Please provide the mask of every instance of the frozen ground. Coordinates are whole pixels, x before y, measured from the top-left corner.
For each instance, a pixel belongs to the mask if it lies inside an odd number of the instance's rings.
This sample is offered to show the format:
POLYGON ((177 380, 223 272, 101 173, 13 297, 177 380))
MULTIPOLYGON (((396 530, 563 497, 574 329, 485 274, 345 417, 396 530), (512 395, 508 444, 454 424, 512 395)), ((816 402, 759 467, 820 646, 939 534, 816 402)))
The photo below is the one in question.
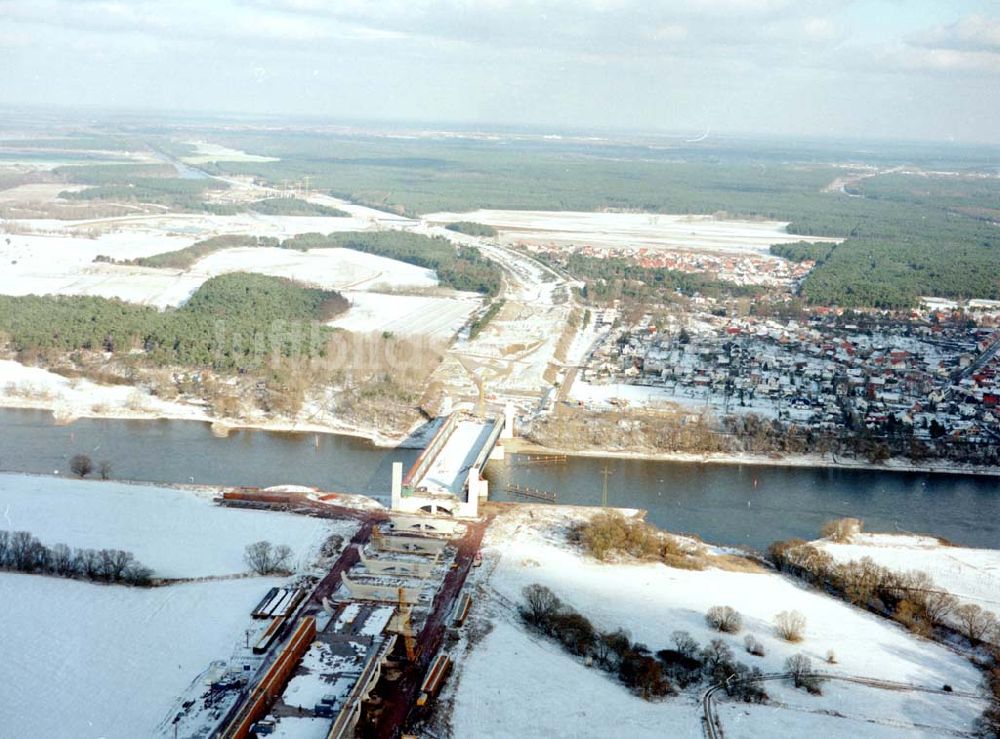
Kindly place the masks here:
POLYGON ((422 335, 449 338, 461 329, 471 314, 480 304, 481 298, 471 295, 467 298, 458 298, 391 294, 359 291, 344 291, 344 296, 352 303, 348 313, 328 324, 350 331, 363 333, 388 331, 398 335, 422 335))
POLYGON ((268 588, 283 583, 277 578, 263 578, 179 585, 164 588, 142 589, 99 585, 45 577, 0 573, 0 597, 3 603, 4 638, 0 640, 0 661, 8 678, 0 695, 1 735, 8 737, 84 737, 94 739, 132 739, 157 735, 157 727, 196 674, 201 674, 212 660, 227 659, 249 621, 248 614, 268 588))
MULTIPOLYGON (((639 248, 682 249, 713 252, 767 252, 769 245, 799 241, 804 237, 787 233, 787 222, 719 219, 709 215, 664 215, 660 214, 539 211, 478 210, 470 213, 433 213, 422 217, 427 223, 444 224, 456 221, 470 221, 490 225, 501 231, 506 242, 531 242, 541 244, 586 245, 609 248, 639 248)), ((809 237, 810 241, 840 241, 835 239, 809 237)))
POLYGON ((977 549, 946 546, 933 537, 897 534, 862 533, 852 535, 850 543, 837 543, 827 540, 818 540, 815 545, 826 551, 839 563, 869 557, 877 563, 890 569, 901 571, 915 570, 927 572, 938 586, 950 592, 963 602, 975 603, 1000 617, 1000 549, 977 549))
MULTIPOLYGON (((712 568, 702 571, 679 570, 652 563, 602 564, 569 547, 565 541, 566 525, 582 513, 534 506, 499 515, 486 534, 484 572, 496 596, 494 632, 474 647, 458 679, 453 720, 457 736, 488 734, 531 736, 616 736, 622 722, 634 717, 638 724, 628 729, 627 736, 661 735, 668 726, 674 736, 701 737, 699 689, 653 705, 631 696, 597 670, 588 669, 549 642, 539 641, 520 626, 510 604, 522 602, 521 589, 532 582, 544 584, 603 631, 621 627, 654 651, 668 646, 672 630, 686 630, 703 645, 717 636, 730 645, 737 659, 767 672, 782 672, 785 658, 800 651, 811 659, 815 668, 936 688, 948 683, 958 691, 980 691, 981 675, 968 661, 931 642, 917 639, 895 625, 772 573, 735 572, 712 568), (742 613, 744 628, 739 635, 722 635, 707 628, 703 615, 712 605, 730 605, 742 613), (808 619, 803 642, 792 645, 773 635, 773 617, 781 610, 798 610, 808 619), (765 646, 766 657, 751 657, 741 644, 745 633, 753 633, 765 646), (839 661, 833 666, 824 665, 825 654, 833 648, 839 661)), ((750 709, 722 702, 724 729, 740 736, 799 736, 852 737, 874 735, 938 736, 949 731, 969 732, 984 705, 981 701, 955 697, 947 700, 917 692, 892 693, 851 684, 827 686, 822 697, 812 697, 782 682, 766 684, 775 707, 750 709)))
POLYGON ((28 530, 49 546, 61 542, 75 547, 124 549, 133 553, 140 562, 152 568, 157 576, 179 578, 234 574, 248 571, 242 556, 246 545, 262 539, 292 547, 296 569, 306 569, 327 537, 335 532, 348 539, 356 529, 354 521, 321 519, 292 514, 218 507, 207 495, 185 490, 119 483, 8 474, 0 474, 0 524, 5 530, 28 530))

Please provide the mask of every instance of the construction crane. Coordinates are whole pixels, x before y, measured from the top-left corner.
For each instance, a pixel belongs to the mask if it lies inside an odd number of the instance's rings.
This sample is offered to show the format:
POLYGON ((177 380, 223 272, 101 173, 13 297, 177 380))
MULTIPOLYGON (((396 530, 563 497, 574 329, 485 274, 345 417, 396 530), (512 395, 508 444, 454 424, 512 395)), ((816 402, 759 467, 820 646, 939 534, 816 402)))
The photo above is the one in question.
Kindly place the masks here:
POLYGON ((398 589, 397 624, 397 630, 403 637, 407 660, 412 663, 416 661, 416 640, 413 634, 410 619, 410 609, 404 601, 404 589, 401 585, 398 589))

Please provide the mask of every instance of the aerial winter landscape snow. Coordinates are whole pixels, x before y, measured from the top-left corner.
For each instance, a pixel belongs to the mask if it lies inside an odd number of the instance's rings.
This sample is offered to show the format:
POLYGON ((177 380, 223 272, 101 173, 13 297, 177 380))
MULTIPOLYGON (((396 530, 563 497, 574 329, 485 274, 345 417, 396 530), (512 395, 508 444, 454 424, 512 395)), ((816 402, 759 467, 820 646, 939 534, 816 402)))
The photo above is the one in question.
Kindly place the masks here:
MULTIPOLYGON (((766 253, 771 244, 798 242, 803 237, 787 233, 788 222, 721 218, 710 215, 677 215, 634 213, 611 213, 516 210, 477 210, 465 213, 444 212, 427 214, 424 218, 425 222, 443 224, 458 221, 469 221, 492 226, 502 232, 506 241, 545 244, 587 245, 610 248, 628 248, 681 249, 698 251, 736 253, 747 251, 766 253)), ((826 241, 838 241, 834 239, 816 239, 826 241)))
POLYGON ((59 543, 81 548, 113 548, 131 551, 140 562, 153 569, 156 577, 185 578, 239 574, 248 571, 243 556, 246 545, 263 539, 292 547, 296 569, 306 568, 325 539, 334 533, 349 539, 356 527, 352 523, 280 513, 266 513, 220 507, 212 502, 212 493, 147 485, 0 473, 0 508, 4 529, 29 531, 49 546, 59 543))
MULTIPOLYGON (((606 631, 621 627, 654 652, 668 646, 673 630, 688 631, 701 645, 721 636, 739 659, 768 673, 781 673, 786 658, 799 652, 831 675, 859 676, 938 689, 947 684, 957 693, 980 694, 981 675, 968 660, 935 643, 912 636, 900 626, 769 571, 734 571, 712 567, 699 571, 628 561, 598 562, 567 543, 568 526, 589 514, 531 506, 499 515, 484 541, 484 585, 492 594, 476 611, 491 623, 484 638, 471 643, 454 691, 455 725, 462 735, 503 736, 503 732, 491 726, 490 717, 502 716, 522 734, 536 736, 615 735, 623 729, 630 736, 661 736, 668 725, 675 736, 701 737, 701 689, 650 703, 630 694, 614 678, 569 656, 558 643, 525 629, 511 604, 523 603, 522 588, 535 582, 547 586, 566 604, 593 621, 596 628, 606 631), (730 605, 743 615, 743 630, 736 635, 721 634, 706 625, 705 612, 714 605, 730 605), (774 634, 773 617, 783 610, 796 610, 806 617, 804 640, 793 645, 774 634), (742 641, 749 632, 764 645, 764 657, 747 655, 742 641), (829 649, 835 651, 836 665, 824 664, 829 649), (515 675, 496 689, 497 675, 515 675)), ((795 736, 821 728, 825 736, 936 736, 954 731, 971 731, 986 700, 915 692, 900 693, 833 681, 823 686, 823 696, 811 696, 782 681, 764 683, 773 705, 765 707, 720 703, 723 728, 727 736, 795 736)), ((707 561, 723 553, 709 546, 707 561)))

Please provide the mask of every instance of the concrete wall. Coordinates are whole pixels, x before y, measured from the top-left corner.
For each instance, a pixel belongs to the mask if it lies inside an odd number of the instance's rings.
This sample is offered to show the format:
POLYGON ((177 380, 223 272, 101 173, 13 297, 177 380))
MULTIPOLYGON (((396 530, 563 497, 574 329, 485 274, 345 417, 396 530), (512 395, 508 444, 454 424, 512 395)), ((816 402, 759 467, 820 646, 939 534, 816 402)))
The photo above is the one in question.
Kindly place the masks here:
POLYGON ((392 513, 389 518, 393 529, 401 533, 409 532, 432 533, 441 534, 452 536, 460 533, 462 525, 451 518, 437 518, 420 515, 411 515, 400 513, 392 513))
POLYGON ((352 580, 345 572, 341 577, 352 598, 359 600, 370 600, 384 602, 398 603, 400 599, 400 591, 402 591, 402 599, 404 603, 413 604, 418 602, 421 588, 410 588, 364 583, 352 580))
POLYGON ((442 540, 429 538, 387 535, 372 538, 378 551, 398 552, 429 555, 438 555, 447 547, 447 542, 442 540))
POLYGON ((422 562, 402 561, 390 559, 370 558, 366 557, 362 551, 360 555, 360 560, 368 572, 379 574, 387 574, 410 575, 421 577, 428 577, 433 573, 436 563, 422 562))

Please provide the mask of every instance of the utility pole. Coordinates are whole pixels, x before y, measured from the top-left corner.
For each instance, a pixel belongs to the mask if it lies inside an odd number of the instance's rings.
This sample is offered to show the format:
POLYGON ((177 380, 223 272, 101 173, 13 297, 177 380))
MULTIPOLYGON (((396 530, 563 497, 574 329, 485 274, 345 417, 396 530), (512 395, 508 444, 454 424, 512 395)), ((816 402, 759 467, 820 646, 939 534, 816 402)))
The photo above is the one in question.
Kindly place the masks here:
POLYGON ((608 478, 613 472, 606 463, 601 472, 603 477, 602 496, 602 507, 607 507, 608 503, 608 478))

